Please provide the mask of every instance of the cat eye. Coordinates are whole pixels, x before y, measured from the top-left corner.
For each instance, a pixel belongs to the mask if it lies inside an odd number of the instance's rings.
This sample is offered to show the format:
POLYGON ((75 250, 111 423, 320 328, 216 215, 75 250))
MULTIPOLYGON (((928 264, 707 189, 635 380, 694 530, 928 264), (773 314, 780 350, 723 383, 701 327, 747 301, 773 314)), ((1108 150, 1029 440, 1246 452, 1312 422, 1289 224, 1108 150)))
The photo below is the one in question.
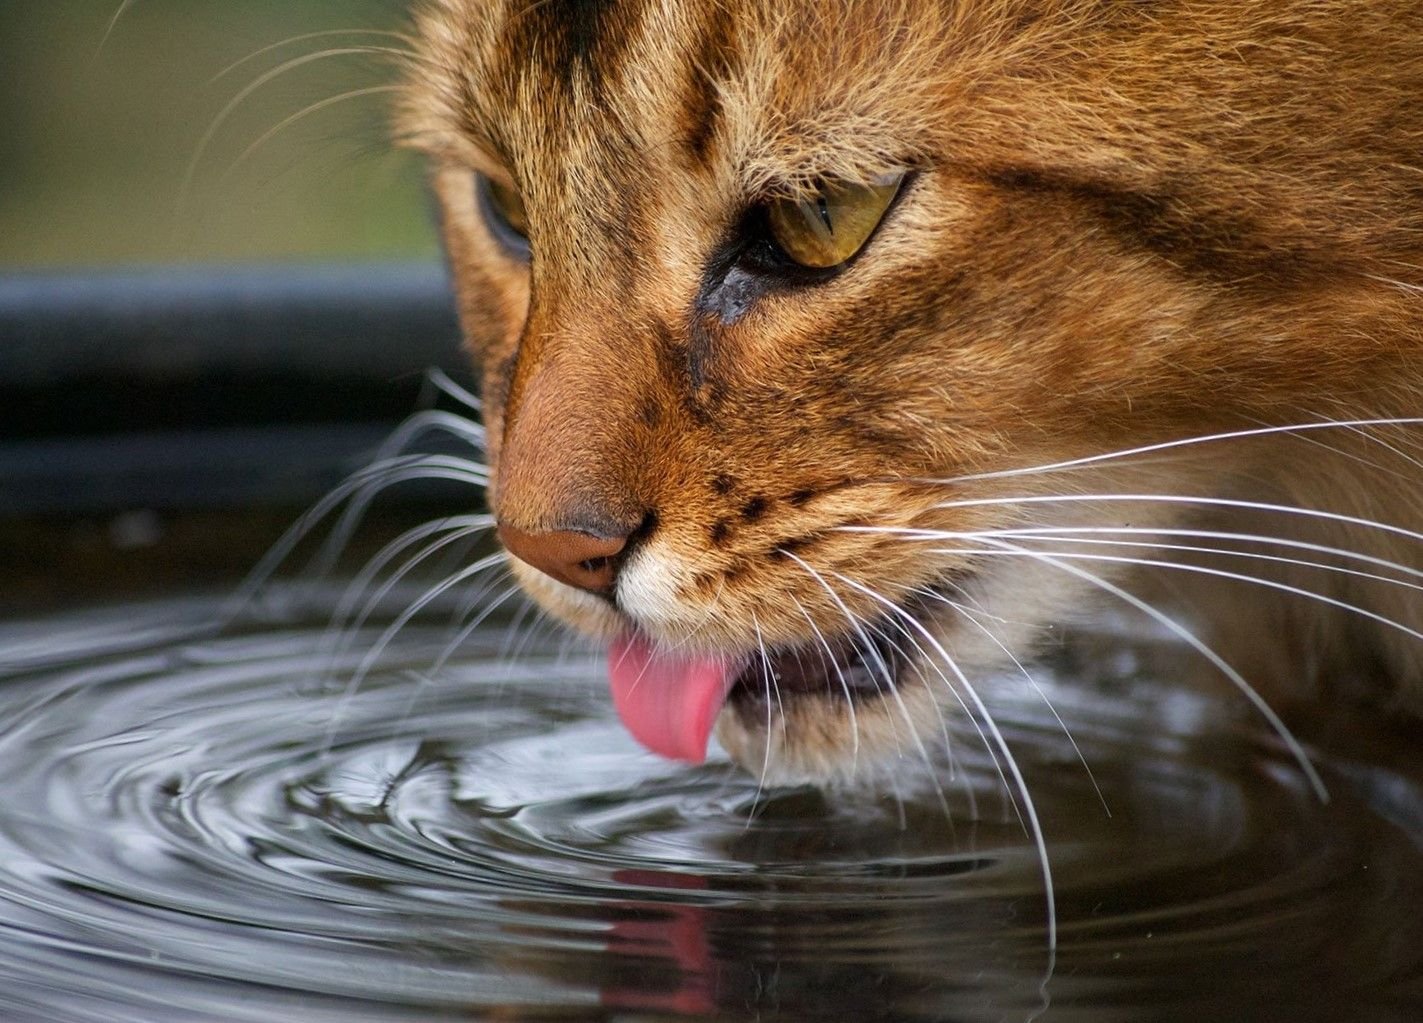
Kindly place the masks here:
POLYGON ((816 269, 829 269, 846 262, 863 247, 882 219, 898 192, 905 176, 903 171, 878 176, 867 183, 826 181, 810 196, 772 200, 765 206, 766 220, 771 238, 784 255, 801 266, 816 269))
POLYGON ((493 234, 508 248, 522 258, 527 258, 529 251, 529 225, 522 197, 516 189, 483 174, 477 176, 477 188, 481 211, 493 234))

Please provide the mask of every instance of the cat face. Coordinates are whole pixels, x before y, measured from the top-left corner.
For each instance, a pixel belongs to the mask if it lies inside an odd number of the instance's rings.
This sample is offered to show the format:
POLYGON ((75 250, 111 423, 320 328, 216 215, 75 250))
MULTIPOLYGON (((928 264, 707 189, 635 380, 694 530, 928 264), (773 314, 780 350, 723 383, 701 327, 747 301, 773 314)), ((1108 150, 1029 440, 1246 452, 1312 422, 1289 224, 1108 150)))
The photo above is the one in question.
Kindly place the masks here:
MULTIPOLYGON (((958 3, 648 2, 641 0, 437 0, 420 13, 401 127, 429 154, 470 350, 482 374, 494 508, 521 583, 546 608, 580 630, 615 642, 665 687, 717 663, 723 674, 698 709, 719 712, 721 740, 738 760, 782 778, 823 777, 930 735, 976 673, 1049 635, 1102 587, 1059 563, 1014 555, 1025 527, 1169 528, 1187 514, 1171 500, 1058 501, 1064 495, 1218 495, 1255 470, 1256 447, 1178 451, 1147 461, 1098 455, 1364 400, 1396 354, 1403 294, 1361 284, 1368 267, 1417 243, 1378 167, 1401 138, 1375 132, 1362 152, 1335 145, 1327 161, 1313 151, 1332 109, 1319 101, 1333 73, 1398 31, 1360 15, 1331 67, 1308 76, 1313 30, 1336 32, 1331 5, 1303 5, 1251 61, 1219 56, 1254 42, 1270 15, 1204 5, 958 3), (781 222, 797 215, 840 247, 807 258, 781 222)), ((1398 90, 1360 79, 1351 116, 1361 124, 1397 111, 1398 90)), ((1091 574, 1113 586, 1119 569, 1097 564, 1091 574)))

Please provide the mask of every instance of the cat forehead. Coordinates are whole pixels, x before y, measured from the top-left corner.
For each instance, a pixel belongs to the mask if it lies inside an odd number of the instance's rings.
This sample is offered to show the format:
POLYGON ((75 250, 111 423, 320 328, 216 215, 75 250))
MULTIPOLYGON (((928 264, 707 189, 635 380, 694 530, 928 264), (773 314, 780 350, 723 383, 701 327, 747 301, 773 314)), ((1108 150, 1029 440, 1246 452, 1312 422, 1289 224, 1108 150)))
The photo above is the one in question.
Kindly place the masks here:
POLYGON ((424 110, 438 110, 448 131, 458 131, 513 170, 539 171, 554 161, 617 164, 632 155, 680 160, 691 166, 732 166, 752 190, 798 177, 870 175, 901 161, 913 144, 917 100, 928 102, 935 76, 924 71, 943 67, 943 24, 934 4, 889 5, 795 0, 774 5, 753 0, 437 0, 420 19, 424 66, 444 81, 441 89, 424 91, 424 110))

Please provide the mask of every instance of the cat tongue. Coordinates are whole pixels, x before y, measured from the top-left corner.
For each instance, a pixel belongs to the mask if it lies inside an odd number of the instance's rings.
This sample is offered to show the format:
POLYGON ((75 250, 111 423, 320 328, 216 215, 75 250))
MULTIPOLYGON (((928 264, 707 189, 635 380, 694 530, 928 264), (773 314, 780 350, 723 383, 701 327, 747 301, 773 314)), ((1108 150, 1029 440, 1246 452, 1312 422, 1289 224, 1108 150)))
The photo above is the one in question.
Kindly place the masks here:
POLYGON ((735 666, 723 658, 674 656, 657 652, 646 638, 631 633, 614 641, 609 650, 609 677, 614 704, 625 726, 647 749, 666 757, 698 764, 704 760, 710 732, 737 675, 735 666))

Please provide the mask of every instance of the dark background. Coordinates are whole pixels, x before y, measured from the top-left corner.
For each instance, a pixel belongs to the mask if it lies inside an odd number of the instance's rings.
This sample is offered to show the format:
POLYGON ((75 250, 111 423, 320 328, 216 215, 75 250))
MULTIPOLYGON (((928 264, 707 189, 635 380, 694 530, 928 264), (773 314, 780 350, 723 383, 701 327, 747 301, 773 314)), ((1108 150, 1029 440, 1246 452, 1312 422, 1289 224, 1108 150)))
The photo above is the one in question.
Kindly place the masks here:
MULTIPOLYGON (((121 0, 24 0, 0 4, 0 616, 197 586, 219 591, 241 575, 300 511, 365 462, 398 421, 432 401, 423 373, 431 365, 463 373, 421 162, 389 145, 389 92, 334 98, 394 83, 398 65, 389 53, 317 54, 324 50, 402 45, 379 32, 403 30, 404 3, 359 0, 131 0, 120 13, 121 0), (229 102, 287 61, 304 61, 263 82, 221 121, 229 102), (254 149, 248 148, 285 120, 315 106, 254 149)), ((432 495, 404 487, 376 510, 402 521, 429 515, 432 495)), ((451 510, 469 510, 480 498, 464 494, 451 510)))

